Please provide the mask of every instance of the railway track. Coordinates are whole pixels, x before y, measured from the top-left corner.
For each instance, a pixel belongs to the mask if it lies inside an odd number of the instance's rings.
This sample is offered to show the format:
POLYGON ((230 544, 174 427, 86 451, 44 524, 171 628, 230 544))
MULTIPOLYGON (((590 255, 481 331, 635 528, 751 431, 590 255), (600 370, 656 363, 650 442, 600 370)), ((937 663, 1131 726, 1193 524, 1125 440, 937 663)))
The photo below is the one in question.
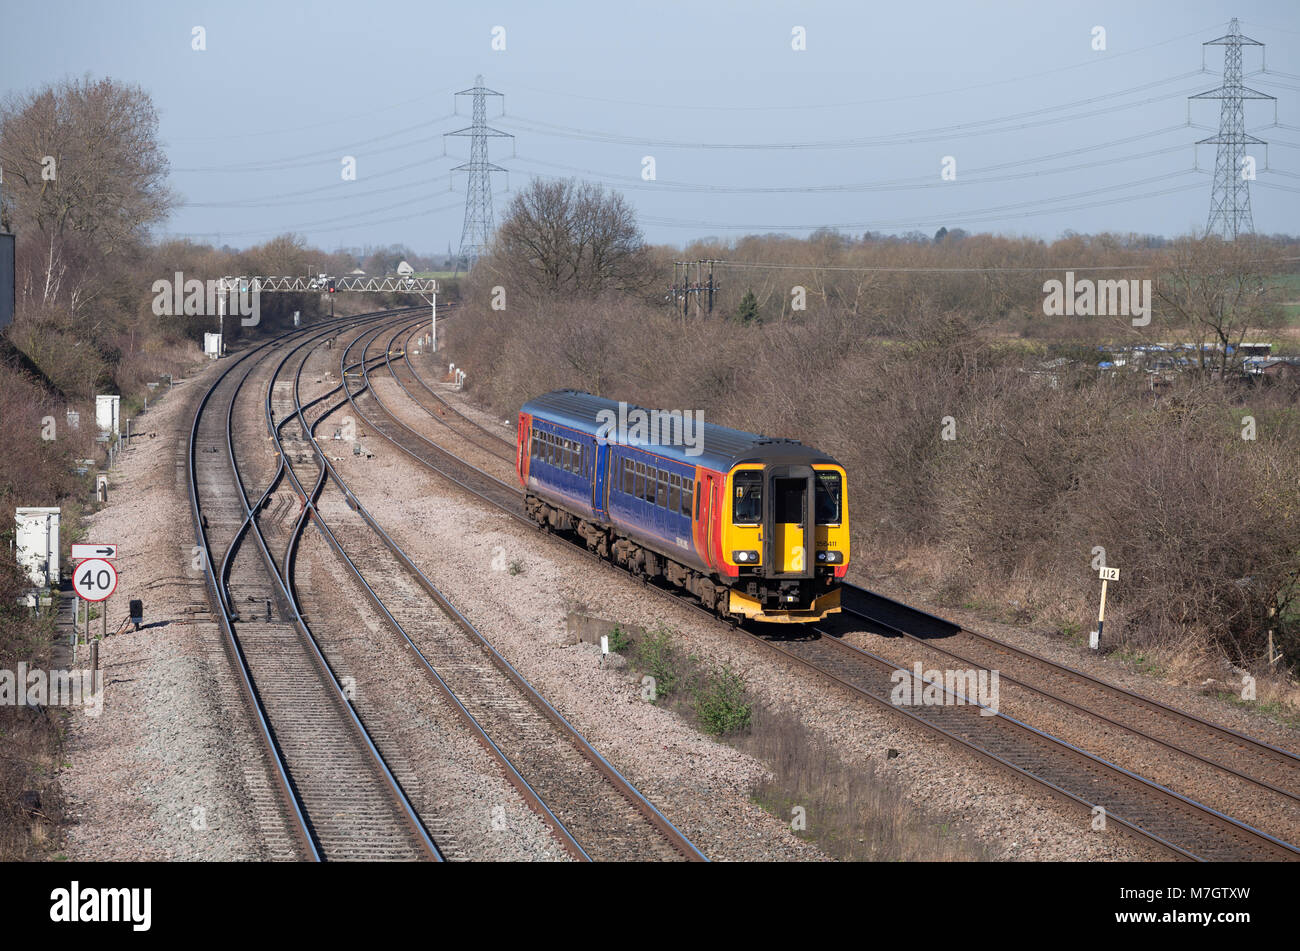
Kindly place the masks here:
MULTIPOLYGON (((284 473, 282 461, 257 503, 251 498, 236 445, 235 409, 248 381, 265 373, 266 362, 294 336, 287 333, 234 359, 199 400, 191 430, 189 456, 191 510, 211 600, 259 736, 266 751, 277 794, 279 817, 259 817, 260 825, 285 828, 284 852, 309 860, 441 860, 440 853, 356 715, 287 592, 254 515, 284 473)), ((313 341, 359 321, 346 317, 310 334, 313 341)))
MULTIPOLYGON (((749 637, 864 698, 882 702, 930 730, 985 759, 999 764, 1088 810, 1104 809, 1108 819, 1184 858, 1215 860, 1251 858, 1295 860, 1300 848, 1008 716, 979 717, 978 708, 965 704, 923 708, 921 714, 888 702, 896 664, 842 641, 823 626, 817 639, 789 639, 746 628, 749 637)), ((1290 807, 1297 800, 1294 755, 1090 677, 991 638, 981 638, 985 648, 1052 671, 1070 690, 1084 687, 1096 695, 1085 705, 1044 687, 1025 684, 1027 688, 1086 715, 1156 743, 1196 763, 1247 781, 1290 807), (1138 719, 1138 709, 1158 714, 1159 726, 1138 719), (1207 745, 1198 753, 1189 738, 1207 745)), ((534 525, 523 513, 521 490, 464 461, 402 421, 372 392, 372 399, 387 416, 378 431, 415 460, 525 523, 534 525)), ((393 336, 384 366, 406 395, 452 433, 462 436, 468 427, 498 444, 497 458, 504 459, 509 440, 456 411, 456 425, 448 424, 449 405, 402 354, 405 373, 394 370, 392 351, 393 336)), ((934 647, 935 626, 949 623, 890 601, 890 613, 865 589, 851 588, 858 605, 875 604, 874 611, 847 604, 845 614, 934 647), (915 632, 908 628, 923 619, 925 623, 915 632)), ((950 656, 973 668, 988 668, 953 650, 950 656)), ((667 595, 698 608, 692 600, 665 590, 667 595)))
MULTIPOLYGON (((1130 734, 1206 767, 1204 774, 1215 777, 1216 785, 1236 783, 1241 791, 1248 792, 1256 810, 1270 809, 1274 821, 1295 829, 1300 811, 1300 755, 1229 729, 1017 647, 853 585, 845 585, 843 616, 822 626, 828 633, 843 637, 848 630, 869 631, 906 642, 936 664, 979 671, 998 671, 1002 682, 1130 734)), ((1254 821, 1254 825, 1265 828, 1269 821, 1254 821)))
POLYGON ((341 353, 341 384, 304 403, 301 394, 302 361, 292 379, 292 414, 280 416, 272 431, 284 458, 292 459, 286 475, 306 503, 284 555, 284 575, 290 578, 293 553, 310 519, 424 672, 431 685, 459 712, 465 724, 501 766, 503 772, 573 857, 586 860, 704 859, 702 854, 514 669, 381 528, 349 488, 315 433, 328 415, 349 404, 367 425, 375 426, 364 410, 371 342, 389 332, 382 328, 364 331, 341 353), (303 482, 294 470, 301 462, 295 445, 310 446, 312 476, 303 482), (349 365, 349 355, 359 348, 361 359, 349 365))

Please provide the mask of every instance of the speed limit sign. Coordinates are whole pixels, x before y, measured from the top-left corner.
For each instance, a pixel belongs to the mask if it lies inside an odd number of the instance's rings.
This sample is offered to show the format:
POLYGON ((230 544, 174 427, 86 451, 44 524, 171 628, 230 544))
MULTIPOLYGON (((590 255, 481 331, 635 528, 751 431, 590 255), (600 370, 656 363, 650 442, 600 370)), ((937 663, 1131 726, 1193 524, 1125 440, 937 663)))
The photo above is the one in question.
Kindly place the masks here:
POLYGON ((79 563, 74 570, 73 584, 76 594, 84 600, 92 602, 104 601, 114 593, 118 582, 117 571, 112 563, 103 559, 88 559, 79 563))

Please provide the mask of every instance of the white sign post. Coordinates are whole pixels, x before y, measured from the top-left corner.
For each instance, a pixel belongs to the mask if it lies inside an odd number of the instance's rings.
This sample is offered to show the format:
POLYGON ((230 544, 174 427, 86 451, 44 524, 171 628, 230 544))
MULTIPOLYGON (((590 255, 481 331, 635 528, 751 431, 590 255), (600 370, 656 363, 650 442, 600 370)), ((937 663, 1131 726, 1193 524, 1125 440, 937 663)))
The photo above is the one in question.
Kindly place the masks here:
POLYGON ((118 581, 117 570, 111 562, 97 557, 80 562, 74 570, 73 587, 78 596, 89 602, 101 602, 107 600, 115 591, 118 581))
POLYGON ((1102 586, 1100 602, 1098 627, 1096 631, 1091 632, 1089 645, 1091 649, 1098 650, 1103 631, 1108 582, 1119 580, 1119 568, 1100 567, 1099 576, 1102 581, 1102 586))
POLYGON ((98 543, 73 543, 71 547, 71 556, 74 561, 79 561, 89 559, 116 559, 118 546, 114 544, 98 543))
MULTIPOLYGON (((89 644, 90 603, 106 601, 115 591, 118 583, 117 570, 111 562, 100 558, 90 558, 77 564, 73 572, 73 584, 74 590, 79 599, 86 602, 85 609, 85 627, 86 639, 89 644)), ((101 613, 102 637, 107 635, 107 610, 101 613)), ((74 637, 73 652, 74 664, 76 659, 76 640, 74 623, 74 637)))

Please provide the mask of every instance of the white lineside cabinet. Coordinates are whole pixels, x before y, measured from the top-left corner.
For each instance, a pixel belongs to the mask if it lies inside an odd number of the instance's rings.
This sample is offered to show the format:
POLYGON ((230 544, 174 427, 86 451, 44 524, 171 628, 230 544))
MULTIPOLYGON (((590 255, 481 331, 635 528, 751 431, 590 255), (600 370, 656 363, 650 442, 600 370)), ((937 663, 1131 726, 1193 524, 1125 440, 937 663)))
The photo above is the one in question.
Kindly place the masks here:
POLYGON ((96 422, 101 433, 116 435, 119 431, 120 395, 96 395, 96 422))
POLYGON ((221 356, 222 335, 219 333, 205 332, 204 337, 204 353, 211 359, 217 359, 221 356))
POLYGON ((59 528, 60 524, 60 509, 56 507, 17 507, 16 511, 16 552, 18 564, 27 574, 33 585, 38 587, 57 586, 60 582, 59 528))

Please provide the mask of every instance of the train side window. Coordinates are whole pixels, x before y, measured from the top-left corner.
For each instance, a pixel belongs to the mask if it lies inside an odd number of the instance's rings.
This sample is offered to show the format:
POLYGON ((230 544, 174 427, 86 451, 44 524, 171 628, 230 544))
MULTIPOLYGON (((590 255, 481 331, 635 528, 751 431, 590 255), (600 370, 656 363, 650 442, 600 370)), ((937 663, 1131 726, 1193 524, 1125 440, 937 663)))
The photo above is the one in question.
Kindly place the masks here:
POLYGON ((546 460, 549 465, 555 465, 555 445, 553 435, 547 433, 546 460))
POLYGON ((662 470, 658 470, 657 475, 657 490, 656 505, 661 508, 667 508, 668 502, 668 498, 667 473, 662 470))
POLYGON ((645 478, 644 473, 645 467, 643 463, 635 463, 635 486, 634 497, 641 500, 644 496, 644 484, 645 478))
POLYGON ((674 474, 670 476, 668 509, 671 513, 678 513, 680 510, 680 496, 681 480, 680 476, 674 474))
POLYGON ((561 467, 565 472, 572 471, 572 447, 569 439, 562 440, 561 457, 561 467))
POLYGON ((694 487, 693 481, 686 478, 683 482, 681 497, 681 514, 689 519, 692 515, 694 487))
POLYGON ((622 470, 622 491, 629 496, 633 494, 634 484, 634 477, 631 459, 624 458, 621 460, 622 470))

